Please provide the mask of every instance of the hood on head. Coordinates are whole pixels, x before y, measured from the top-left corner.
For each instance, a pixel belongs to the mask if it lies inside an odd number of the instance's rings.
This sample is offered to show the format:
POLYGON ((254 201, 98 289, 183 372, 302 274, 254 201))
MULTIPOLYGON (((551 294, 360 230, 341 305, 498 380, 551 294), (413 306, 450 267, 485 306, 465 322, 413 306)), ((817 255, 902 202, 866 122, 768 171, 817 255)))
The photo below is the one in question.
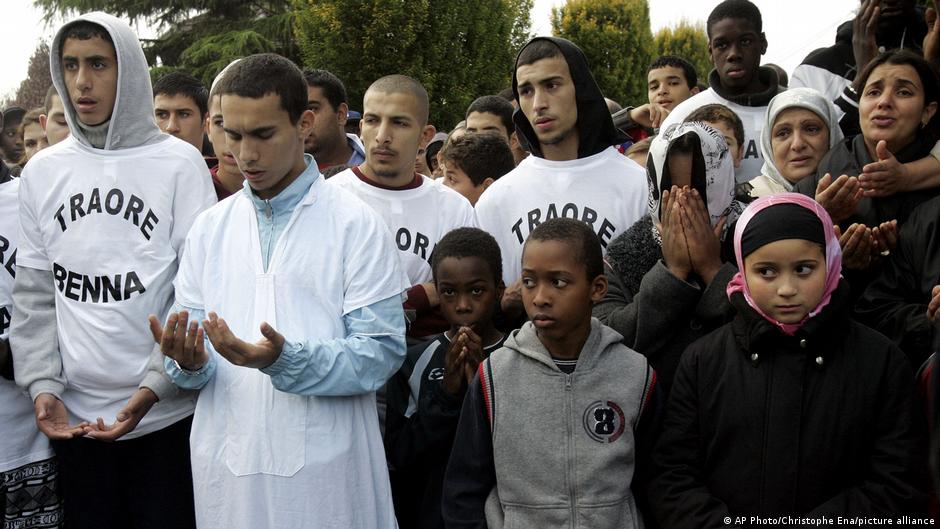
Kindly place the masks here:
POLYGON ((772 142, 773 126, 780 113, 791 108, 800 108, 812 111, 820 117, 829 129, 829 149, 833 148, 843 140, 843 134, 839 124, 839 115, 835 105, 814 88, 798 87, 783 91, 772 99, 765 114, 764 126, 761 136, 761 150, 764 162, 762 169, 762 173, 791 192, 794 186, 780 172, 774 160, 772 142))
POLYGON ((116 95, 104 150, 115 150, 136 147, 165 140, 168 136, 162 134, 155 122, 152 89, 147 61, 137 36, 126 22, 106 13, 92 12, 75 18, 60 28, 51 44, 50 67, 53 83, 63 102, 67 122, 72 136, 85 146, 92 147, 83 131, 64 79, 60 49, 67 29, 72 25, 81 21, 91 22, 101 26, 109 33, 114 45, 118 71, 116 95))
MULTIPOLYGON (((709 214, 711 225, 716 226, 722 217, 733 213, 735 181, 733 162, 723 134, 704 123, 698 122, 686 122, 673 125, 664 130, 652 140, 647 161, 647 170, 649 197, 648 204, 654 223, 659 222, 662 193, 672 185, 668 176, 667 155, 678 140, 688 135, 694 135, 698 140, 699 149, 693 153, 694 158, 693 166, 704 170, 704 175, 693 175, 692 187, 698 190, 705 201, 709 214)), ((734 219, 729 217, 726 225, 730 226, 734 219)))
MULTIPOLYGON (((578 117, 577 125, 579 136, 578 159, 596 154, 613 145, 623 143, 627 139, 625 135, 615 128, 604 97, 592 74, 583 51, 575 44, 565 39, 557 37, 537 37, 532 39, 520 50, 512 75, 512 90, 518 105, 519 97, 516 70, 518 66, 518 57, 526 47, 539 40, 546 40, 556 45, 560 50, 568 65, 575 88, 578 117)), ((522 111, 521 106, 512 114, 520 142, 526 150, 539 157, 543 157, 538 139, 528 119, 522 111)))

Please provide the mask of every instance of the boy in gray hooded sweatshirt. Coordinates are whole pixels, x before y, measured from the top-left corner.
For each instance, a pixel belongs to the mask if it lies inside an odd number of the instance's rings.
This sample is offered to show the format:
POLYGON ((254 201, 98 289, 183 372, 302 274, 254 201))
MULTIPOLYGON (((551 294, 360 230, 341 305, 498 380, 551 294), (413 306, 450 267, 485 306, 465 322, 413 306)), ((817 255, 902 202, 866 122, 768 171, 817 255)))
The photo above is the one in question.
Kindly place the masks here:
POLYGON ((90 13, 63 25, 53 41, 50 69, 56 89, 62 98, 72 136, 38 154, 22 175, 20 187, 20 242, 14 291, 14 313, 10 339, 17 384, 30 392, 40 430, 50 438, 60 463, 61 490, 70 527, 194 527, 188 440, 194 397, 178 393, 163 371, 162 356, 147 327, 148 314, 166 314, 173 300, 173 282, 186 233, 196 216, 215 201, 208 171, 197 149, 160 131, 153 119, 152 93, 146 60, 138 39, 127 24, 105 13, 90 13))
POLYGON ((630 486, 643 480, 642 463, 651 449, 657 408, 656 375, 645 358, 621 344, 622 336, 591 317, 591 306, 602 299, 607 289, 599 238, 586 223, 563 218, 545 222, 530 233, 522 254, 522 300, 530 321, 509 336, 504 345, 483 362, 466 395, 444 483, 442 512, 447 528, 522 527, 604 529, 644 527, 643 517, 630 486))

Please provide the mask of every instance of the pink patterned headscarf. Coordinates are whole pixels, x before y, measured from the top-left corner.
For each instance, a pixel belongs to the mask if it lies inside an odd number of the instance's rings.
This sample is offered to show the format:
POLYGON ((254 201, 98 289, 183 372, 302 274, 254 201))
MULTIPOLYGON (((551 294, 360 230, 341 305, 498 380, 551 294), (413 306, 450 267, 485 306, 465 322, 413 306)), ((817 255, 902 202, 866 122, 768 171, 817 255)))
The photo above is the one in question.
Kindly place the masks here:
POLYGON ((781 193, 759 199, 749 205, 738 219, 734 235, 734 247, 738 270, 728 285, 726 291, 729 297, 736 292, 742 292, 748 304, 764 318, 774 324, 786 334, 793 335, 808 319, 817 315, 828 303, 840 280, 842 256, 838 238, 835 234, 831 218, 824 208, 814 200, 801 194, 793 193, 781 193), (796 204, 813 212, 822 222, 826 243, 825 253, 827 272, 825 292, 818 305, 800 322, 793 324, 784 324, 766 315, 752 299, 745 276, 744 259, 742 255, 741 244, 742 236, 749 222, 767 208, 781 204, 796 204))

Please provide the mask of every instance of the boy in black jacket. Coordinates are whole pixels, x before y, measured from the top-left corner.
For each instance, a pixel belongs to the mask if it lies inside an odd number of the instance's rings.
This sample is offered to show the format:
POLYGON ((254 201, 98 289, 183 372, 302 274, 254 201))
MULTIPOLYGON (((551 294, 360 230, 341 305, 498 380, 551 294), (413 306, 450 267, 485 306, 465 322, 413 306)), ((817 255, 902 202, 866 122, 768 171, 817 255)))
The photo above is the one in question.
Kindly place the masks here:
POLYGON ((464 396, 480 362, 493 351, 501 347, 505 338, 493 325, 493 316, 503 292, 500 249, 492 236, 476 228, 459 228, 446 234, 434 249, 431 262, 434 281, 441 300, 441 312, 450 324, 450 330, 411 347, 401 369, 387 384, 388 405, 385 429, 385 446, 391 473, 393 498, 399 525, 402 529, 444 527, 441 511, 441 492, 444 472, 451 449, 464 396))

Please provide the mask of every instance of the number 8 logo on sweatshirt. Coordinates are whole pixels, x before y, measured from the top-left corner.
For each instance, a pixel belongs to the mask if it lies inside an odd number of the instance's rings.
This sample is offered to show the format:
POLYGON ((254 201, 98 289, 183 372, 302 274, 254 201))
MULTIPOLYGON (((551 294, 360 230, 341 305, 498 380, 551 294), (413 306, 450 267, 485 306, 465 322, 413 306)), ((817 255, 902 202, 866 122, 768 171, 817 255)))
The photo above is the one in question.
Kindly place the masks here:
POLYGON ((623 411, 616 403, 609 401, 595 401, 588 406, 583 415, 583 426, 588 435, 594 440, 601 443, 612 443, 621 437, 625 429, 625 417, 623 411))

